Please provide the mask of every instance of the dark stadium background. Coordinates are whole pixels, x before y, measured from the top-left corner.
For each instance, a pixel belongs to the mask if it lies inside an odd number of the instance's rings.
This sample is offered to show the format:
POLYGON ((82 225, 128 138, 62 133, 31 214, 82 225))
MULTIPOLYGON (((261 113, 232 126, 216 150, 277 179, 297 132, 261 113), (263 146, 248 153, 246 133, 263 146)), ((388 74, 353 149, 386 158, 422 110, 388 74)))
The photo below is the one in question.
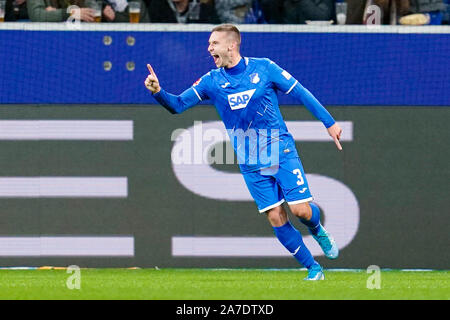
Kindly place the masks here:
MULTIPOLYGON (((0 197, 0 244, 11 238, 60 236, 127 237, 133 240, 132 254, 124 256, 41 255, 17 256, 4 253, 11 249, 0 247, 0 266, 76 265, 94 267, 297 267, 296 262, 288 257, 181 257, 172 255, 172 236, 229 236, 270 237, 273 233, 265 218, 259 215, 253 202, 214 200, 196 195, 182 186, 174 174, 171 161, 171 134, 175 129, 191 127, 195 121, 219 121, 214 108, 205 104, 175 117, 156 105, 143 84, 147 71, 146 64, 151 62, 164 88, 178 94, 214 66, 207 52, 208 28, 202 31, 162 31, 155 27, 115 27, 71 31, 58 27, 53 30, 16 30, 0 29, 0 120, 132 120, 133 137, 128 140, 89 140, 7 139, 0 125, 0 177, 127 177, 127 196, 114 198, 0 197), (113 38, 110 46, 103 43, 105 35, 113 38), (110 71, 104 71, 105 60, 113 66, 110 71), (126 44, 129 36, 136 40, 133 46, 126 44), (127 69, 127 62, 134 62, 134 69, 127 69)), ((450 54, 450 34, 447 30, 385 28, 369 31, 362 27, 340 29, 332 26, 326 33, 300 26, 296 32, 275 31, 261 27, 261 32, 243 32, 242 53, 246 56, 269 57, 290 72, 322 102, 338 121, 350 121, 353 125, 353 140, 343 143, 344 152, 339 153, 332 142, 297 142, 306 173, 320 174, 338 180, 351 189, 359 204, 358 232, 336 261, 325 261, 323 257, 317 258, 328 268, 364 268, 374 264, 384 268, 448 268, 449 257, 445 250, 448 244, 448 182, 450 177, 449 156, 450 54)), ((279 96, 286 121, 314 120, 307 110, 286 97, 279 96)), ((237 166, 224 166, 223 171, 237 171, 237 166)))

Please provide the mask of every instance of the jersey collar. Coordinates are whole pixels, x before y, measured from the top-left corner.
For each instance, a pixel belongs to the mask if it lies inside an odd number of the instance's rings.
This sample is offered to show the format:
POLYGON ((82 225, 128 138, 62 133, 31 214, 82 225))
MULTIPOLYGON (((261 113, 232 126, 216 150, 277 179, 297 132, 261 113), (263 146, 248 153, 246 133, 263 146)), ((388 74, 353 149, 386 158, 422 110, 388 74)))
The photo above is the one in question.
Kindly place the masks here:
POLYGON ((244 72, 246 68, 247 64, 247 61, 242 58, 241 59, 237 65, 231 68, 223 68, 225 72, 229 75, 234 76, 238 75, 244 72))

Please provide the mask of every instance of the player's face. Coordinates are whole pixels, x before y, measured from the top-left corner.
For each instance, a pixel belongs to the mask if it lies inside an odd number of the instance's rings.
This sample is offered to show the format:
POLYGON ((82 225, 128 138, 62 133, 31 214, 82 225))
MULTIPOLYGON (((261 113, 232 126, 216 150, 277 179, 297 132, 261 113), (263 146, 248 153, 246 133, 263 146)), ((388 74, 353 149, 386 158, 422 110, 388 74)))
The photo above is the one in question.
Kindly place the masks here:
POLYGON ((208 51, 213 56, 214 62, 218 68, 225 67, 229 65, 231 61, 231 40, 227 32, 220 32, 216 31, 211 34, 209 41, 208 51))

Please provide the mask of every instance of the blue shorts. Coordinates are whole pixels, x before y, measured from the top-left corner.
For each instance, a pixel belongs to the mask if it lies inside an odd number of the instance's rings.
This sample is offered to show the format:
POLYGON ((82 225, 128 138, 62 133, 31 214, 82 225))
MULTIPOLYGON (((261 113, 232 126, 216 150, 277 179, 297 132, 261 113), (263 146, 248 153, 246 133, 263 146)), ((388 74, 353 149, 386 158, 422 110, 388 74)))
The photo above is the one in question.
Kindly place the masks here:
POLYGON ((294 204, 311 201, 313 199, 305 176, 303 167, 301 163, 300 158, 296 157, 297 158, 285 159, 281 162, 279 167, 275 167, 265 168, 258 171, 243 173, 243 176, 249 190, 257 205, 259 212, 262 213, 280 205, 285 201, 289 204, 294 204))

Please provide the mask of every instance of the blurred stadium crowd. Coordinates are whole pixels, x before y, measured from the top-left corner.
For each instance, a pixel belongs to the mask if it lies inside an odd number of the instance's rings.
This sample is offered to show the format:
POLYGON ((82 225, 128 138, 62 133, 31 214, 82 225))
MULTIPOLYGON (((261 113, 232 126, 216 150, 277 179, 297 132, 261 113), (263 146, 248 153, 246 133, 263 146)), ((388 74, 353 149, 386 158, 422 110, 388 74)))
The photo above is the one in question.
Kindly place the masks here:
POLYGON ((370 13, 369 9, 375 8, 380 14, 379 24, 431 25, 449 24, 450 0, 273 0, 96 0, 0 0, 0 22, 3 14, 5 21, 60 22, 65 21, 76 12, 79 20, 87 22, 125 22, 156 23, 207 23, 216 24, 223 23, 246 24, 302 24, 314 22, 322 22, 326 24, 365 24, 370 13), (137 5, 138 18, 131 20, 131 13, 137 5), (70 8, 74 5, 80 8, 77 12, 70 8))

